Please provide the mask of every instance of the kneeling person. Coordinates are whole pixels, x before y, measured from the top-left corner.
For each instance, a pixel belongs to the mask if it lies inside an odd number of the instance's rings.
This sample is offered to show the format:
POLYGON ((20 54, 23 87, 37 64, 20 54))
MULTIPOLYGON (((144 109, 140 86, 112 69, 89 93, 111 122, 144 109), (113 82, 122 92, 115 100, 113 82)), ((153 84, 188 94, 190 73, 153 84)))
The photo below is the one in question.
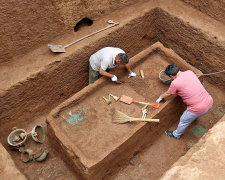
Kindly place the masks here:
POLYGON ((119 65, 124 65, 128 72, 129 72, 129 76, 127 77, 132 77, 136 76, 136 73, 132 72, 129 63, 129 58, 127 54, 121 49, 119 48, 109 47, 105 47, 98 51, 90 57, 89 62, 89 84, 93 83, 95 81, 101 77, 101 76, 105 76, 106 77, 111 78, 112 81, 116 81, 118 80, 116 76, 108 72, 110 68, 111 69, 116 67, 119 65))

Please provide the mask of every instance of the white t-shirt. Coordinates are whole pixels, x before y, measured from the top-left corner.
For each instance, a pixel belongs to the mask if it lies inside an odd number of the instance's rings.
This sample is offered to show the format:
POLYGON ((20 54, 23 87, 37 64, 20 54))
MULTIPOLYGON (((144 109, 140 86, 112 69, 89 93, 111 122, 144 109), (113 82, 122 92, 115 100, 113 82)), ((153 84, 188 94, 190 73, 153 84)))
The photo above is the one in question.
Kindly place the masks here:
POLYGON ((98 71, 100 70, 100 66, 105 72, 107 69, 111 69, 116 67, 115 60, 116 56, 120 53, 125 53, 122 49, 118 48, 110 47, 105 47, 95 53, 96 54, 91 55, 90 59, 89 60, 90 64, 93 69, 93 70, 98 71))

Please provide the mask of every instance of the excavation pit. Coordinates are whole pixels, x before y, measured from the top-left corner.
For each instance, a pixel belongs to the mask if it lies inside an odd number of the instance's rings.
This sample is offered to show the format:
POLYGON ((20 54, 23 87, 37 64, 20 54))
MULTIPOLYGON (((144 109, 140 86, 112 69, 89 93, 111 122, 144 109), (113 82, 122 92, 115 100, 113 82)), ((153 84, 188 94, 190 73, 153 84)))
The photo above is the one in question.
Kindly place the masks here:
POLYGON ((115 72, 124 83, 120 85, 116 85, 106 79, 102 78, 85 88, 53 110, 47 118, 48 128, 49 134, 53 140, 53 144, 59 151, 63 152, 65 160, 79 173, 84 177, 88 179, 99 179, 113 171, 116 167, 117 163, 130 157, 145 143, 145 136, 152 137, 148 141, 154 141, 162 133, 162 129, 172 123, 166 119, 165 113, 169 116, 173 116, 173 111, 167 112, 169 108, 175 107, 183 112, 183 106, 179 106, 176 101, 182 101, 177 98, 172 98, 160 106, 160 109, 149 108, 149 113, 148 118, 160 118, 160 123, 139 123, 115 124, 112 122, 113 118, 113 111, 118 110, 132 117, 142 117, 141 109, 144 105, 134 104, 129 105, 113 100, 109 106, 103 98, 103 96, 107 97, 110 93, 117 96, 126 95, 132 97, 136 100, 148 102, 154 102, 160 94, 167 90, 168 86, 163 84, 158 78, 158 73, 169 64, 174 63, 182 69, 180 70, 186 70, 190 69, 200 77, 201 72, 188 64, 172 51, 164 47, 160 43, 156 43, 135 56, 131 60, 132 66, 135 72, 144 71, 145 79, 142 79, 140 75, 134 78, 128 79, 127 74, 122 68, 118 68, 115 72), (69 112, 76 113, 82 109, 83 115, 85 120, 73 126, 65 120, 69 112))
MULTIPOLYGON (((35 16, 27 16, 27 5, 24 1, 13 9, 9 3, 3 3, 3 10, 6 5, 11 11, 4 11, 14 13, 16 19, 19 9, 23 9, 24 17, 20 16, 16 20, 9 14, 5 17, 14 21, 4 24, 2 40, 7 43, 0 51, 3 52, 0 63, 8 62, 0 67, 1 84, 0 93, 0 121, 1 143, 9 153, 16 165, 10 173, 18 169, 29 179, 82 179, 73 174, 74 170, 81 173, 84 177, 90 178, 93 173, 96 178, 108 175, 105 179, 158 179, 181 157, 200 139, 190 131, 195 125, 200 125, 208 130, 224 115, 224 93, 219 87, 224 88, 224 73, 204 77, 204 86, 214 99, 213 109, 203 117, 193 123, 181 139, 177 141, 164 135, 164 130, 174 130, 177 126, 178 120, 185 107, 180 98, 175 98, 168 104, 163 105, 155 117, 161 119, 161 124, 145 123, 133 123, 121 125, 111 125, 111 117, 109 111, 117 108, 131 116, 140 117, 142 106, 136 104, 126 105, 112 100, 111 107, 104 103, 102 96, 106 97, 112 91, 103 87, 101 83, 105 82, 108 88, 113 86, 107 81, 99 80, 99 86, 95 85, 97 91, 100 86, 103 90, 101 94, 91 88, 91 92, 100 98, 96 100, 88 91, 89 87, 85 88, 86 94, 78 95, 85 100, 75 101, 77 94, 54 110, 55 114, 50 122, 49 133, 43 145, 49 150, 49 156, 45 162, 39 163, 35 162, 23 163, 17 153, 9 149, 6 139, 10 132, 12 127, 19 125, 27 130, 36 125, 41 123, 45 124, 45 119, 51 110, 86 86, 88 81, 88 60, 91 54, 104 47, 108 46, 119 47, 127 52, 130 58, 159 40, 166 46, 172 49, 189 63, 205 73, 210 73, 223 70, 224 64, 224 25, 183 3, 191 0, 180 1, 176 0, 156 0, 152 1, 140 2, 132 6, 128 6, 113 12, 107 10, 108 14, 96 20, 89 11, 76 11, 76 6, 66 5, 61 9, 54 6, 52 11, 46 11, 48 5, 39 3, 43 8, 35 8, 35 3, 32 4, 35 16), (104 27, 109 19, 120 22, 120 25, 79 42, 68 49, 66 53, 54 54, 48 49, 47 44, 52 43, 65 45, 88 34, 104 27), (76 23, 82 17, 89 17, 95 21, 92 26, 82 27, 76 32, 66 32, 62 26, 66 23, 71 31, 76 23), (84 119, 73 126, 65 121, 61 116, 69 117, 68 112, 77 113, 82 109, 84 119), (63 12, 68 12, 69 17, 65 15, 61 16, 45 16, 44 13, 39 13, 43 18, 38 18, 36 13, 41 9, 47 13, 53 12, 57 9, 63 12), (87 106, 96 108, 99 103, 103 111, 107 112, 108 118, 96 120, 104 115, 101 111, 97 111, 95 120, 89 119, 94 115, 87 106), (103 142, 98 132, 94 135, 102 141, 96 142, 95 137, 85 137, 98 129, 92 130, 94 125, 103 129, 102 134, 107 140, 103 142), (90 148, 95 146, 102 148, 95 157, 90 148), (108 142, 113 132, 118 138, 108 142), (72 131, 73 135, 67 135, 66 128, 72 131), (20 28, 11 28, 13 24, 18 24, 20 28), (75 13, 71 13, 66 7, 72 8, 75 13), (83 155, 77 151, 78 147, 83 151, 83 155), (85 140, 91 141, 91 145, 86 144, 85 140), (80 12, 85 13, 80 16, 76 14, 80 12), (112 144, 105 148, 104 144, 112 144), (27 32, 27 26, 32 27, 27 32), (9 31, 5 28, 8 23, 9 31), (75 102, 67 106, 68 102, 75 102), (109 125, 115 128, 104 127, 109 125), (127 135, 120 134, 119 130, 127 135), (58 130, 54 136, 57 125, 58 130), (84 140, 83 145, 79 140, 84 140), (36 26, 31 25, 34 21, 36 26), (60 153, 55 152, 56 148, 60 153), (61 20, 66 20, 63 24, 61 20), (132 113, 131 109, 136 109, 132 113), (116 171, 118 166, 120 171, 116 171), (47 22, 43 23, 44 18, 47 22), (92 105, 95 101, 96 106, 92 105)), ((146 57, 154 61, 158 72, 152 72, 152 67, 148 68, 142 66, 142 59, 135 66, 138 77, 131 79, 127 79, 127 73, 120 74, 120 78, 126 80, 125 84, 113 90, 114 95, 121 95, 119 88, 125 94, 144 101, 154 101, 167 87, 160 82, 153 79, 158 79, 158 74, 164 67, 157 68, 168 64, 167 60, 178 56, 165 53, 166 49, 160 48, 164 50, 153 48, 146 57), (140 79, 139 69, 144 69, 144 74, 152 78, 140 79), (150 94, 147 87, 155 92, 150 94)), ((150 109, 149 119, 155 113, 153 109, 150 109)), ((223 13, 215 9, 216 14, 223 13)), ((0 153, 5 157, 5 153, 0 153)), ((7 162, 3 158, 2 162, 7 162)), ((126 1, 130 3, 135 1, 126 1)), ((212 8, 212 4, 208 3, 212 8)))

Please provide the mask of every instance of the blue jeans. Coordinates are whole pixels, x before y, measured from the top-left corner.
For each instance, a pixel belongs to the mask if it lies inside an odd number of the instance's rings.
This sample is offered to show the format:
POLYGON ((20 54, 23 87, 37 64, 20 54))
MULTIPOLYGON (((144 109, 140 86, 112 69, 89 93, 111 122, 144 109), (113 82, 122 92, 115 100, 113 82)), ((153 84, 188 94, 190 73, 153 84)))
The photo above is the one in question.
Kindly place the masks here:
POLYGON ((187 110, 184 111, 180 119, 180 121, 176 130, 174 132, 173 130, 173 134, 176 138, 180 138, 180 136, 184 133, 186 129, 193 121, 202 116, 206 114, 212 107, 212 105, 209 109, 202 113, 193 113, 187 110))

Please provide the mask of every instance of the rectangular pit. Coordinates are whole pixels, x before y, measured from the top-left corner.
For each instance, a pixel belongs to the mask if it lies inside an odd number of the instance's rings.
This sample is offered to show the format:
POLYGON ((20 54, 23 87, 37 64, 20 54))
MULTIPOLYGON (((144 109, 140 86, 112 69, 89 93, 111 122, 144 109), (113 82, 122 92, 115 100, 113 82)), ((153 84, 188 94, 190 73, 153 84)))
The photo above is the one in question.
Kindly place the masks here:
MULTIPOLYGON (((155 36, 156 36, 154 26, 156 17, 154 9, 150 8, 149 12, 143 11, 136 15, 124 18, 120 21, 120 25, 98 34, 82 41, 69 48, 66 53, 56 54, 52 53, 47 46, 37 50, 38 52, 33 52, 27 57, 21 58, 22 63, 8 68, 8 72, 0 68, 0 74, 3 79, 1 88, 0 89, 0 106, 2 107, 0 110, 0 125, 6 127, 15 126, 14 119, 16 115, 18 121, 30 121, 30 119, 36 115, 42 114, 46 109, 50 111, 52 108, 61 103, 66 99, 86 86, 88 82, 88 62, 90 55, 103 47, 110 46, 115 47, 119 47, 125 51, 131 57, 156 42, 155 36), (18 71, 13 71, 15 67, 18 71), (26 64, 25 68, 21 68, 26 64)), ((100 22, 95 22, 98 26, 85 32, 85 35, 104 27, 105 20, 100 20, 100 22)), ((70 35, 65 44, 71 42, 71 39, 81 38, 81 36, 70 35)), ((65 40, 62 39, 53 43, 60 44, 65 40)), ((127 13, 123 12, 122 17, 127 13)), ((111 16, 104 17, 110 19, 111 16)))
POLYGON ((149 113, 148 118, 161 118, 160 124, 154 123, 138 123, 116 124, 112 123, 113 110, 119 110, 133 117, 141 117, 141 105, 134 104, 128 105, 118 102, 113 101, 111 106, 108 106, 102 97, 107 97, 109 93, 119 96, 123 94, 130 96, 137 100, 149 102, 154 102, 161 93, 169 88, 158 80, 158 73, 170 63, 175 63, 183 70, 189 69, 193 71, 200 77, 202 73, 184 61, 171 50, 164 48, 161 43, 156 43, 130 59, 134 70, 138 75, 137 77, 130 79, 127 78, 127 73, 120 68, 115 69, 115 73, 122 80, 126 82, 121 85, 116 85, 106 79, 102 78, 88 86, 60 105, 51 112, 47 119, 48 129, 49 135, 52 140, 52 144, 62 153, 66 162, 71 165, 73 169, 83 177, 89 179, 99 179, 110 173, 116 169, 116 164, 132 156, 137 152, 139 148, 147 142, 156 140, 163 127, 167 126, 173 122, 166 121, 165 112, 167 116, 173 116, 174 111, 167 111, 173 106, 183 111, 184 107, 178 105, 182 101, 178 98, 172 98, 161 105, 159 109, 149 108, 149 113), (85 121, 73 126, 65 121, 62 116, 68 117, 68 112, 77 113, 81 108, 84 113, 85 121), (145 79, 141 79, 139 72, 140 68, 144 71, 145 79), (144 137, 152 137, 147 139, 144 137))
MULTIPOLYGON (((205 15, 201 14, 186 9, 186 4, 179 1, 175 1, 176 7, 174 8, 172 1, 148 1, 141 3, 137 6, 127 7, 106 16, 103 19, 95 21, 97 26, 84 31, 84 35, 103 27, 103 24, 109 19, 113 19, 120 22, 120 25, 116 27, 89 38, 79 43, 74 45, 64 54, 54 54, 50 52, 46 45, 31 52, 18 59, 19 63, 9 64, 9 67, 0 69, 2 80, 0 92, 0 125, 8 128, 15 126, 14 118, 17 117, 18 122, 24 121, 30 121, 31 118, 55 107, 66 99, 86 86, 88 81, 88 60, 91 54, 103 47, 108 46, 119 47, 127 52, 130 58, 157 41, 162 42, 165 46, 172 49, 189 63, 193 65, 205 73, 209 73, 223 70, 224 65, 223 58, 225 53, 224 48, 224 39, 223 32, 224 26, 215 22, 211 19, 204 19, 205 15), (206 26, 200 24, 208 21, 206 26), (135 11, 139 13, 128 13, 135 11), (130 14, 130 16, 125 15, 130 14)), ((224 88, 225 80, 222 73, 208 76, 216 85, 224 88)), ((81 37, 74 34, 67 34, 67 40, 60 38, 56 41, 50 43, 63 44, 71 43, 71 39, 77 39, 81 37)))
MULTIPOLYGON (((188 10, 178 1, 163 1, 148 2, 133 6, 133 9, 125 9, 115 12, 116 16, 106 16, 101 20, 100 24, 106 21, 110 17, 121 22, 119 27, 100 34, 96 37, 90 38, 68 49, 68 53, 62 55, 51 54, 47 48, 47 44, 40 49, 38 48, 36 53, 32 51, 28 59, 27 55, 14 60, 21 62, 18 64, 9 64, 9 69, 0 70, 2 75, 3 82, 0 92, 0 110, 1 142, 10 153, 21 172, 31 179, 33 179, 35 175, 29 172, 35 171, 36 164, 22 164, 16 154, 9 149, 5 140, 12 126, 19 125, 22 127, 32 126, 31 124, 43 122, 46 116, 45 115, 53 107, 62 102, 67 98, 84 87, 88 79, 88 59, 90 55, 100 48, 110 45, 120 47, 126 51, 130 57, 136 54, 158 40, 167 47, 171 48, 185 60, 201 70, 205 73, 219 71, 224 65, 223 59, 224 55, 224 39, 223 28, 220 28, 220 24, 211 19, 205 18, 205 15, 200 15, 188 10), (36 121, 34 115, 40 116, 40 112, 42 117, 36 121), (36 68, 37 64, 41 64, 43 68, 36 68), (22 119, 25 126, 20 123, 22 119), (7 80, 3 77, 11 77, 7 80), (48 110, 44 114, 42 110, 48 110), (140 14, 131 13, 135 11, 140 14), (76 74, 80 74, 79 78, 76 74), (7 84, 6 88, 3 84, 7 84)), ((223 101, 224 97, 223 94, 218 94, 218 90, 211 90, 220 84, 224 88, 224 74, 223 73, 210 76, 216 83, 206 86, 207 92, 210 88, 215 101, 212 116, 203 119, 206 124, 208 119, 212 119, 217 122, 216 113, 221 113, 217 108, 225 105, 223 101)), ((169 163, 161 161, 165 158, 171 159, 175 162, 174 154, 162 153, 156 152, 160 158, 160 160, 154 157, 149 159, 147 171, 150 175, 152 179, 158 179, 153 177, 151 171, 165 171, 157 167, 156 163, 157 159, 159 165, 163 163, 170 167, 169 163), (155 168, 148 168, 151 163, 155 168)), ((174 103, 162 109, 158 115, 163 123, 167 116, 178 120, 180 114, 174 115, 171 111, 177 112, 169 107, 175 104, 177 107, 182 104, 179 99, 175 99, 174 103)), ((185 138, 177 144, 171 143, 169 144, 175 148, 169 148, 170 152, 180 152, 179 157, 184 155, 180 149, 182 142, 185 138), (180 146, 177 151, 176 147, 180 146)), ((150 137, 152 141, 157 138, 156 144, 164 143, 159 138, 143 131, 143 128, 141 132, 145 133, 145 138, 150 137)), ((138 169, 143 169, 136 165, 137 169, 133 169, 129 172, 130 178, 135 179, 131 172, 138 173, 138 169)), ((74 34, 67 37, 67 41, 81 37, 74 34)), ((61 44, 68 42, 60 37, 55 43, 61 44)), ((68 172, 57 162, 56 163, 61 172, 68 172)), ((162 128, 156 130, 157 135, 163 132, 162 128)), ((48 175, 47 170, 42 177, 46 180, 48 175)), ((63 179, 75 178, 69 174, 63 179)), ((40 166, 48 166, 49 161, 45 162, 40 166)), ((59 178, 60 171, 55 174, 55 177, 59 178)), ((93 29, 87 29, 93 32, 98 26, 93 29)), ((208 122, 208 128, 213 127, 208 122)), ((135 137, 140 140, 141 135, 135 137)), ((36 180, 41 177, 36 175, 36 180)), ((182 108, 176 110, 182 112, 182 108)), ((127 175, 124 179, 130 179, 127 175)), ((60 33, 57 30, 54 34, 60 33)), ((170 142, 167 138, 165 142, 170 142)), ((161 145, 157 147, 162 149, 161 145)), ((163 127, 168 129, 168 126, 163 127)))

